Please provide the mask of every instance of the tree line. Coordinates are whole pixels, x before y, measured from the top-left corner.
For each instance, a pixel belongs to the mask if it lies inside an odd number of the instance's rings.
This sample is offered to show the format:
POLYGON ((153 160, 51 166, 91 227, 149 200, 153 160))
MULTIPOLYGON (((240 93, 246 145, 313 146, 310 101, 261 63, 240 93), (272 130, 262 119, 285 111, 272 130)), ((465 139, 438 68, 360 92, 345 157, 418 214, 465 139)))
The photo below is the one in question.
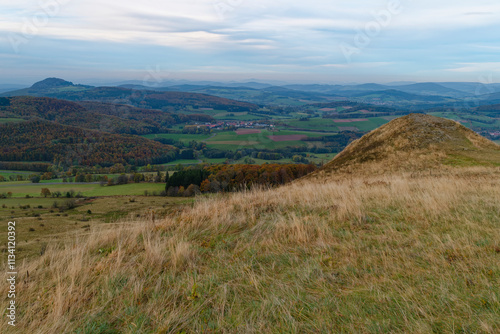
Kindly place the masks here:
POLYGON ((165 189, 167 196, 190 196, 203 193, 232 192, 251 188, 257 186, 272 187, 285 184, 310 173, 317 170, 317 166, 313 164, 265 164, 263 165, 218 165, 206 166, 202 168, 187 168, 176 172, 171 176, 167 178, 165 189))

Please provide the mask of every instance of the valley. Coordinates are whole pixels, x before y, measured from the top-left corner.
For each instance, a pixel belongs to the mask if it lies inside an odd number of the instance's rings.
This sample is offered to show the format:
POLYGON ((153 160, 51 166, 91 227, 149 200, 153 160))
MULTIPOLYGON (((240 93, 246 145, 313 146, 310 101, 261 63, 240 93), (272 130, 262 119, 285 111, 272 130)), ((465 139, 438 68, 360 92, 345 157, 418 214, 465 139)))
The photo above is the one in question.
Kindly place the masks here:
MULTIPOLYGON (((274 332, 403 333, 497 333, 500 329, 500 261, 499 227, 500 201, 500 146, 491 141, 500 138, 500 110, 496 103, 464 108, 451 100, 470 100, 470 93, 434 85, 419 85, 379 94, 381 86, 333 87, 299 87, 225 88, 171 87, 171 91, 149 91, 142 87, 105 88, 76 85, 63 80, 50 79, 0 99, 0 221, 16 221, 16 254, 19 267, 19 321, 25 325, 13 333, 209 333, 274 332), (207 92, 220 95, 206 98, 207 92)), ((0 226, 0 238, 7 238, 7 224, 0 226)))

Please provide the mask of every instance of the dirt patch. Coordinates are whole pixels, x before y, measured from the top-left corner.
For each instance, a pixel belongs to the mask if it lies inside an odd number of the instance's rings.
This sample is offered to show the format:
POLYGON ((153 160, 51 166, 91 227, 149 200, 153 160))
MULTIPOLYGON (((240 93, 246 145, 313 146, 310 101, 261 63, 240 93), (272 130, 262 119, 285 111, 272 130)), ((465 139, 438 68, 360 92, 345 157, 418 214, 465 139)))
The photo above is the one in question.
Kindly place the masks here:
POLYGON ((239 129, 235 131, 237 135, 257 134, 261 133, 262 131, 263 130, 255 129, 239 129))
POLYGON ((292 141, 296 141, 301 140, 308 137, 306 136, 308 135, 277 135, 273 136, 268 136, 268 138, 275 142, 292 141))
POLYGON ((329 112, 338 110, 335 108, 321 108, 323 109, 319 109, 319 111, 329 112))
POLYGON ((368 119, 360 118, 358 119, 354 118, 352 119, 340 119, 332 120, 336 123, 345 123, 356 122, 360 122, 369 121, 368 119))

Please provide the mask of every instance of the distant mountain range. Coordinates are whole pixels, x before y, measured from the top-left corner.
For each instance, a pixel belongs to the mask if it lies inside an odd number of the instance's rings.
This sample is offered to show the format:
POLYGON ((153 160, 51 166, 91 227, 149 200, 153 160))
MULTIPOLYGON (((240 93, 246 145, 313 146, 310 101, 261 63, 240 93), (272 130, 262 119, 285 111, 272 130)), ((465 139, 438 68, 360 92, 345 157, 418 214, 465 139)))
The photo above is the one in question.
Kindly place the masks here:
POLYGON ((36 83, 29 88, 7 92, 0 95, 6 97, 25 96, 48 97, 73 101, 93 101, 120 104, 126 104, 138 107, 158 109, 167 108, 180 108, 188 106, 195 108, 208 108, 219 109, 229 111, 247 111, 259 109, 257 105, 249 103, 232 100, 224 98, 195 93, 175 91, 173 92, 164 92, 152 90, 141 90, 119 87, 97 87, 81 85, 76 85, 71 82, 56 78, 49 78, 36 83))
POLYGON ((167 81, 159 83, 157 87, 148 86, 139 81, 127 81, 118 86, 97 87, 77 84, 58 78, 48 78, 27 88, 6 91, 8 85, 0 86, 0 96, 30 96, 49 97, 74 101, 91 101, 126 104, 141 108, 163 109, 168 108, 210 108, 229 111, 251 111, 267 105, 284 106, 300 106, 309 104, 348 100, 357 102, 370 103, 409 110, 419 110, 449 106, 471 104, 475 106, 500 103, 500 84, 462 83, 455 82, 441 83, 396 83, 389 85, 370 83, 355 85, 299 84, 274 85, 256 82, 228 83, 205 81, 192 82, 188 81, 167 81))

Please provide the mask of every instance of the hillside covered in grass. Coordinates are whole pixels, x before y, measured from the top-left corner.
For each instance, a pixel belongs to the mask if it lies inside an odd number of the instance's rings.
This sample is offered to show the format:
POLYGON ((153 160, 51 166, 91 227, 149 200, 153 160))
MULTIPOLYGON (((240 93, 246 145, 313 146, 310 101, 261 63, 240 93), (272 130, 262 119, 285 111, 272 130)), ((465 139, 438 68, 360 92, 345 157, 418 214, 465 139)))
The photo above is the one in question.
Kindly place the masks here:
MULTIPOLYGON (((41 256, 30 257, 20 267, 18 306, 19 310, 17 333, 492 333, 500 332, 500 168, 496 166, 437 166, 433 169, 388 169, 378 175, 337 171, 334 177, 309 178, 271 190, 261 189, 246 192, 198 197, 193 206, 185 206, 159 217, 152 212, 147 218, 128 219, 119 224, 101 226, 84 235, 68 238, 64 245, 52 243, 41 256)), ((382 131, 394 134, 385 139, 388 147, 409 147, 396 138, 410 132, 412 121, 406 125, 396 122, 393 129, 387 126, 382 131)), ((414 134, 433 132, 433 123, 426 122, 414 134)), ((490 147, 489 143, 471 135, 468 140, 480 147, 490 147)), ((390 150, 381 146, 368 146, 358 153, 390 150)), ((443 142, 415 144, 422 155, 425 149, 443 142)), ((492 146, 490 161, 500 158, 492 146)))
POLYGON ((412 171, 412 172, 458 166, 500 166, 500 146, 470 130, 457 122, 425 114, 412 114, 393 120, 350 144, 320 171, 310 177, 319 178, 333 176, 338 172, 358 173, 362 172, 378 174, 390 171, 412 171))
POLYGON ((200 200, 193 207, 159 220, 132 221, 76 238, 63 247, 50 247, 43 256, 29 260, 20 268, 19 307, 21 311, 19 333, 182 333, 217 332, 240 333, 294 332, 405 333, 497 333, 500 329, 500 233, 498 217, 500 210, 500 171, 496 169, 467 169, 453 175, 440 175, 416 178, 408 175, 396 175, 371 179, 357 178, 330 183, 286 186, 276 190, 251 192, 200 200))

